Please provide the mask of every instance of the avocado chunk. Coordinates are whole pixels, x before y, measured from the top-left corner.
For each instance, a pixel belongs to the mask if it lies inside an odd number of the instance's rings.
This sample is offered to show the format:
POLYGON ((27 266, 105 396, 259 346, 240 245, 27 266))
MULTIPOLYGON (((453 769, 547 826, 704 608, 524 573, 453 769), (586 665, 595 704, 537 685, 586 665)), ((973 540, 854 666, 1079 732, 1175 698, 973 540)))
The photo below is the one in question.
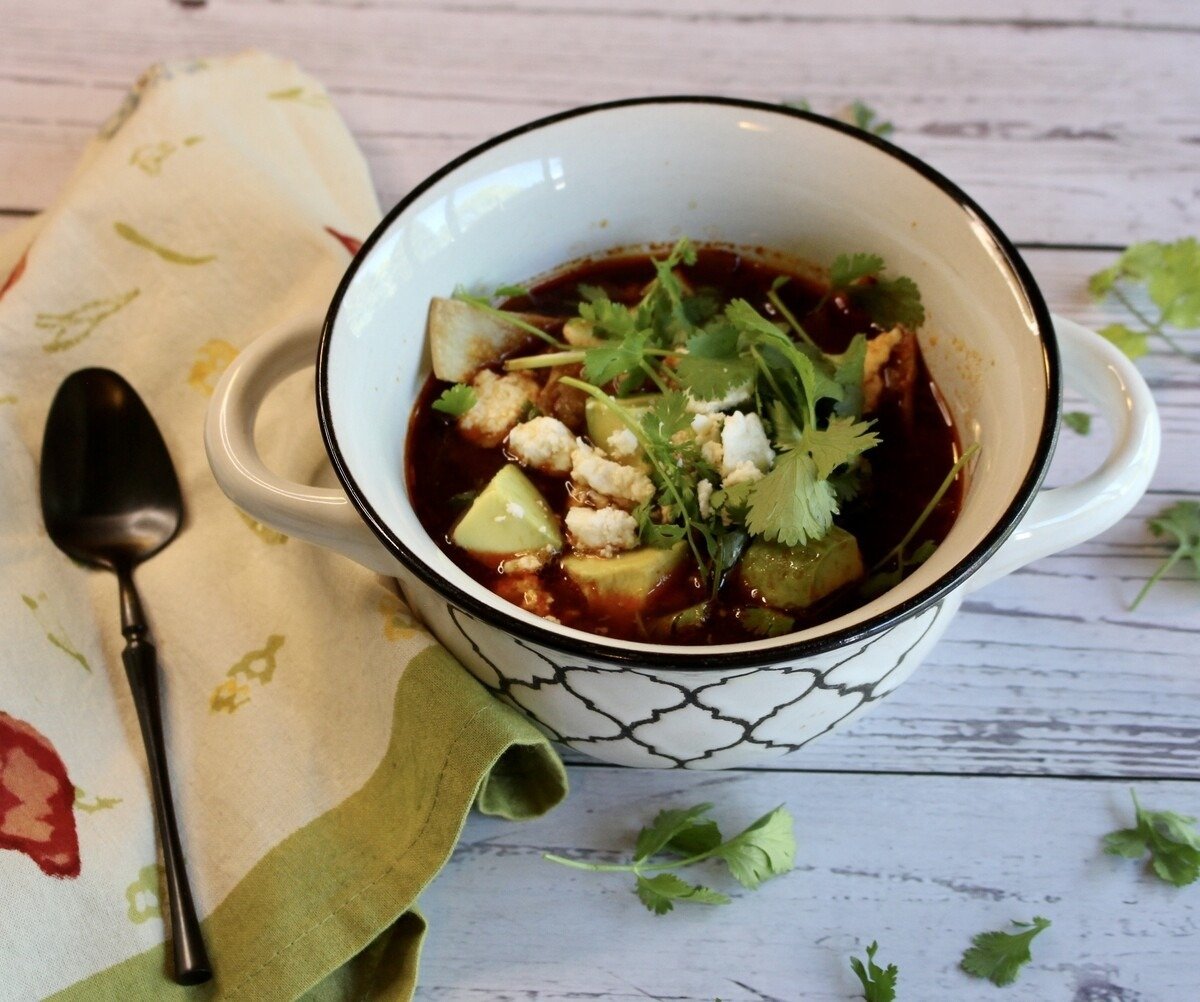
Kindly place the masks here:
POLYGON ((648 622, 648 631, 655 640, 667 642, 697 634, 708 622, 711 611, 711 602, 706 601, 666 614, 654 617, 648 622))
POLYGON ((866 573, 855 536, 834 525, 824 537, 801 546, 791 547, 756 539, 747 550, 740 564, 740 573, 743 586, 755 593, 771 608, 786 611, 803 610, 862 577, 866 573))
MULTIPOLYGON (((616 432, 628 427, 612 409, 594 398, 589 398, 585 405, 585 417, 587 434, 594 445, 607 451, 609 438, 616 432)), ((644 395, 620 399, 619 403, 635 417, 639 417, 654 403, 655 395, 644 395)), ((643 458, 643 450, 639 447, 635 453, 629 456, 613 457, 616 461, 628 464, 643 458)))
POLYGON ((643 547, 609 557, 570 555, 562 559, 561 564, 564 571, 581 590, 590 605, 605 606, 618 606, 633 611, 643 608, 655 590, 673 575, 685 563, 687 552, 685 543, 677 543, 670 548, 643 547))
POLYGON ((558 520, 541 494, 516 464, 508 464, 501 468, 474 501, 450 533, 452 542, 482 559, 490 559, 548 550, 557 554, 562 548, 563 542, 558 520))

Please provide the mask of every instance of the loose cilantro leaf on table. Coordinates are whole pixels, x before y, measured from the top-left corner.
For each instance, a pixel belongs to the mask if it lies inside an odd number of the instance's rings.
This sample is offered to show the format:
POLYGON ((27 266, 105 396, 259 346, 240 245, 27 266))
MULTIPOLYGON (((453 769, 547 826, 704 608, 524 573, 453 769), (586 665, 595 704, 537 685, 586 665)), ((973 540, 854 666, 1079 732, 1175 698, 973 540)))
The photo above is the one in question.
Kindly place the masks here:
POLYGON ((1039 933, 1051 925, 1050 920, 1036 916, 1031 923, 1013 921, 1013 925, 1024 931, 1014 933, 996 931, 986 932, 976 935, 972 941, 973 945, 964 952, 960 965, 962 970, 974 976, 987 979, 997 986, 1004 986, 1014 982, 1022 965, 1031 961, 1030 944, 1039 933))
POLYGON ((471 386, 466 384, 456 383, 443 391, 431 405, 433 409, 454 417, 460 417, 473 407, 477 399, 475 391, 471 386))
POLYGON ((1200 354, 1186 350, 1169 328, 1180 330, 1200 328, 1200 242, 1195 238, 1184 238, 1171 243, 1151 241, 1130 245, 1113 265, 1090 276, 1087 287, 1097 300, 1114 297, 1145 329, 1137 330, 1122 324, 1110 325, 1099 332, 1134 360, 1146 353, 1148 338, 1157 334, 1176 354, 1200 363, 1200 354), (1139 298, 1147 299, 1157 309, 1157 317, 1144 308, 1139 298))
POLYGON ((1200 503, 1193 501, 1179 501, 1165 509, 1157 516, 1147 521, 1151 531, 1155 536, 1172 535, 1177 541, 1177 547, 1160 565, 1142 588, 1131 606, 1131 610, 1136 609, 1151 587, 1158 581, 1178 562, 1185 559, 1191 561, 1194 576, 1200 581, 1200 503))
POLYGON ((1196 818, 1167 811, 1150 811, 1142 808, 1135 793, 1131 790, 1137 826, 1112 832, 1103 838, 1106 853, 1133 859, 1140 859, 1150 853, 1149 867, 1159 878, 1178 887, 1194 883, 1200 876, 1200 833, 1196 828, 1196 818))
POLYGON ((850 958, 850 967, 860 980, 863 988, 863 999, 867 1002, 894 1002, 896 995, 896 985, 899 971, 895 964, 889 964, 886 969, 879 967, 875 962, 874 958, 878 948, 877 942, 873 941, 866 949, 866 965, 857 957, 850 958))
POLYGON ((582 862, 551 854, 543 854, 545 859, 573 868, 597 872, 628 872, 636 876, 635 892, 649 911, 661 915, 672 910, 676 901, 715 905, 729 903, 729 896, 702 885, 690 883, 673 872, 708 859, 723 860, 733 877, 746 888, 754 890, 765 880, 789 871, 794 866, 795 842, 792 817, 782 805, 769 812, 729 839, 723 839, 716 822, 707 816, 713 805, 705 802, 686 809, 664 809, 638 835, 632 862, 625 864, 599 864, 582 862))
POLYGON ((1084 436, 1090 434, 1091 424, 1091 415, 1085 412, 1073 411, 1063 413, 1062 418, 1062 423, 1078 434, 1084 436))
MULTIPOLYGON (((840 111, 836 117, 868 133, 882 137, 888 137, 894 130, 893 122, 880 120, 877 112, 863 101, 856 98, 851 104, 840 111)), ((812 104, 806 99, 801 98, 781 102, 784 106, 807 112, 813 112, 812 104)))

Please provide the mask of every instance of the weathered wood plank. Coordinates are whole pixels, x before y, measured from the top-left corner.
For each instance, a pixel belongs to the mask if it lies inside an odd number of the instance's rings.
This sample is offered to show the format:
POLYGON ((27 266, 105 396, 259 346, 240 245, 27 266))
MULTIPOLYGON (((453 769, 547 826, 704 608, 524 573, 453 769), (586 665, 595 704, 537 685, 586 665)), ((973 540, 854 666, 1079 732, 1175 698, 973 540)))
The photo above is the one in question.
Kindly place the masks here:
MULTIPOLYGON (((1138 864, 1101 854, 1102 834, 1132 821, 1124 784, 1057 780, 741 773, 706 776, 575 768, 573 796, 545 820, 519 826, 472 816, 452 860, 422 900, 433 929, 423 958, 421 1000, 517 1000, 638 999, 831 1002, 858 996, 847 958, 878 939, 880 961, 899 965, 899 999, 991 999, 997 989, 961 974, 957 963, 974 934, 1042 914, 1054 923, 1033 945, 1033 961, 1002 995, 1017 1002, 1116 1000, 1154 1002, 1194 997, 1200 908, 1195 896, 1147 878, 1138 864), (722 908, 682 907, 655 918, 636 901, 629 876, 571 871, 540 859, 543 850, 596 861, 626 860, 637 829, 664 806, 680 807, 713 800, 723 829, 733 832, 775 804, 786 803, 797 819, 797 870, 747 893, 714 867, 696 874, 736 899, 722 908)), ((1145 806, 1198 812, 1200 783, 1140 783, 1137 788, 1145 806)))
POLYGON ((86 135, 150 58, 200 54, 253 45, 287 53, 324 80, 364 146, 384 202, 391 202, 434 168, 479 140, 540 114, 587 102, 643 93, 724 91, 772 101, 802 97, 829 112, 860 96, 897 124, 896 140, 958 180, 1018 239, 1110 243, 1195 229, 1200 215, 1194 168, 1200 125, 1194 10, 1187 4, 1159 3, 1145 11, 1117 3, 1077 3, 1047 19, 1026 5, 981 19, 966 2, 941 4, 928 14, 915 4, 881 13, 865 5, 761 5, 724 16, 715 2, 616 6, 455 4, 211 4, 197 9, 163 4, 148 18, 134 0, 117 0, 101 7, 78 0, 59 0, 53 10, 26 4, 8 14, 0 70, 0 165, 9 204, 38 208, 54 196, 86 135), (587 39, 587 58, 572 58, 582 39, 587 39))

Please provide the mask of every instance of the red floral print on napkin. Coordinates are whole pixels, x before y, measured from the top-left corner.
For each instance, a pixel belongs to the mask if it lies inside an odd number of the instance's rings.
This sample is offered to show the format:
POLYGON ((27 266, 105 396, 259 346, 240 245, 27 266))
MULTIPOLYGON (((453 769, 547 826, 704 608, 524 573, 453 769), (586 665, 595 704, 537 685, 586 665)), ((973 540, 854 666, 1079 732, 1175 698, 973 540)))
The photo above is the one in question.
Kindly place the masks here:
POLYGON ((25 270, 28 252, 22 255, 22 256, 6 279, 0 287, 0 299, 14 285, 21 276, 25 270))
POLYGON ((79 875, 81 866, 73 806, 75 792, 62 760, 50 742, 32 726, 0 710, 0 848, 13 849, 28 855, 43 872, 51 876, 73 878, 79 875))
POLYGON ((331 227, 325 226, 325 231, 339 241, 348 251, 352 255, 357 254, 362 245, 362 241, 352 236, 340 232, 331 227))

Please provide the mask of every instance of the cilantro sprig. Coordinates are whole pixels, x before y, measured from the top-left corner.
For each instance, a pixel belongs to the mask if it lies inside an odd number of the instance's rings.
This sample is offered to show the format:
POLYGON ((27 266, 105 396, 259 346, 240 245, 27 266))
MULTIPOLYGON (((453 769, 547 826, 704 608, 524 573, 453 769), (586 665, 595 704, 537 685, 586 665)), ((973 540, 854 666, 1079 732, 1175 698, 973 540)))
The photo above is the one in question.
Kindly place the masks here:
POLYGON ((1161 879, 1178 887, 1186 886, 1200 878, 1200 834, 1196 827, 1197 818, 1168 811, 1152 811, 1142 808, 1135 791, 1130 790, 1135 810, 1135 827, 1114 831, 1104 837, 1104 846, 1107 853, 1133 859, 1141 859, 1149 852, 1149 868, 1161 879))
POLYGON ((894 1002, 896 995, 896 987, 899 970, 895 964, 889 964, 886 969, 880 967, 874 959, 879 945, 874 940, 866 949, 866 963, 854 956, 850 960, 850 967, 859 979, 863 988, 862 996, 865 1002, 894 1002))
MULTIPOLYGON (((768 316, 743 298, 721 303, 711 291, 692 289, 685 270, 697 261, 696 247, 685 237, 663 258, 653 260, 654 276, 635 305, 613 301, 601 288, 582 287, 578 321, 587 335, 583 346, 514 359, 505 364, 512 370, 579 363, 580 375, 562 377, 561 384, 580 390, 610 410, 636 437, 656 490, 653 498, 636 510, 641 544, 666 547, 686 540, 703 579, 712 584, 714 595, 750 535, 792 546, 818 540, 828 532, 842 505, 858 493, 866 467, 856 461, 880 440, 862 416, 867 336, 858 333, 841 355, 826 353, 812 339, 779 293, 784 281, 776 281, 766 295, 768 316), (725 411, 750 402, 762 419, 777 459, 761 478, 723 487, 721 473, 705 455, 691 430, 692 411, 707 403, 725 411), (657 389, 657 403, 635 414, 621 402, 626 396, 657 389), (707 480, 713 487, 710 504, 700 505, 700 484, 707 480)), ((831 270, 831 290, 815 309, 820 310, 832 295, 847 299, 883 328, 923 322, 925 316, 916 285, 905 277, 887 277, 884 259, 872 254, 839 255, 831 270)))
POLYGON ((636 879, 635 890, 642 903, 654 914, 661 915, 672 910, 676 902, 716 905, 729 903, 729 896, 700 884, 690 883, 674 872, 709 859, 721 860, 738 883, 750 890, 756 889, 767 879, 787 872, 793 868, 796 846, 791 815, 782 805, 763 815, 737 834, 727 839, 723 838, 716 822, 707 816, 714 806, 710 802, 688 808, 663 810, 638 834, 632 862, 617 864, 591 863, 547 853, 543 858, 562 865, 586 871, 633 873, 636 879))
POLYGON ((1021 967, 1031 960, 1030 944, 1036 936, 1051 925, 1050 920, 1035 916, 1031 923, 1015 921, 1011 924, 1023 931, 1017 932, 993 931, 977 934, 972 941, 972 946, 964 952, 960 964, 962 970, 971 975, 989 980, 994 984, 1002 987, 1015 981, 1021 967))
POLYGON ((1160 512, 1158 516, 1147 520, 1151 531, 1156 536, 1173 536, 1177 542, 1175 550, 1165 558, 1139 592, 1131 606, 1135 610, 1147 593, 1175 564, 1182 560, 1191 560, 1194 576, 1200 581, 1200 502, 1190 501, 1179 501, 1160 512))
POLYGON ((564 349, 568 346, 542 329, 524 320, 511 311, 501 309, 493 304, 496 299, 508 299, 526 295, 529 291, 520 286, 504 285, 497 288, 489 295, 471 293, 461 287, 455 289, 451 297, 463 302, 483 313, 519 329, 559 349, 564 349))
POLYGON ((1135 244, 1127 248, 1113 265, 1091 275, 1088 281, 1088 289, 1098 301, 1112 296, 1142 325, 1141 330, 1122 323, 1109 325, 1098 331, 1131 358, 1135 359, 1147 353, 1150 336, 1157 336, 1179 355, 1194 362, 1200 362, 1200 354, 1188 350, 1177 340, 1176 331, 1200 328, 1200 244, 1194 236, 1169 243, 1151 241, 1135 244), (1157 315, 1143 307, 1146 299, 1157 310, 1157 315))

